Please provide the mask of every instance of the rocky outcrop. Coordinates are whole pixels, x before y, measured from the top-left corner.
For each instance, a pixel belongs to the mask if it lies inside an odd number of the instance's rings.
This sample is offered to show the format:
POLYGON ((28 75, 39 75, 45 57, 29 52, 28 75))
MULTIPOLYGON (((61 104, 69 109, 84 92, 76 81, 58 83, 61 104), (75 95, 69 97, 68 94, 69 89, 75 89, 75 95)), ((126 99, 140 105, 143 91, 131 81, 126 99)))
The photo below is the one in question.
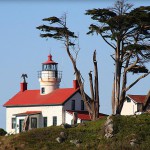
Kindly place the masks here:
POLYGON ((61 127, 67 129, 67 128, 71 128, 71 125, 70 125, 66 123, 64 124, 62 124, 61 127))
POLYGON ((56 140, 58 143, 62 143, 64 141, 63 138, 59 137, 57 137, 56 140))
POLYGON ((67 138, 67 134, 64 132, 60 132, 60 136, 56 138, 56 140, 59 144, 60 143, 64 142, 67 138))
POLYGON ((113 137, 113 120, 111 116, 108 116, 104 126, 104 133, 105 133, 104 137, 108 138, 106 139, 113 137))
POLYGON ((67 134, 64 132, 60 132, 60 137, 64 139, 65 141, 67 138, 67 134))

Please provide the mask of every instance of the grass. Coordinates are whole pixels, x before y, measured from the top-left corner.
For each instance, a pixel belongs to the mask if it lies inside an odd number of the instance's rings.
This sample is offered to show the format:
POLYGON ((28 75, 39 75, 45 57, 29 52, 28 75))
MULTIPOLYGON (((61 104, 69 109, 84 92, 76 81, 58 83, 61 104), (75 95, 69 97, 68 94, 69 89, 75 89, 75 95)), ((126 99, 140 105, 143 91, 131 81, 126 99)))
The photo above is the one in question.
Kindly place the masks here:
POLYGON ((104 124, 106 120, 106 118, 104 118, 100 120, 92 122, 88 122, 84 125, 80 125, 80 124, 71 128, 65 129, 59 126, 57 127, 51 127, 36 129, 26 132, 15 135, 13 135, 6 137, 0 137, 0 150, 6 150, 4 149, 11 150, 77 150, 75 149, 84 150, 120 150, 147 150, 149 149, 150 141, 150 115, 148 114, 141 114, 143 115, 135 116, 113 116, 114 128, 114 137, 113 137, 109 139, 104 138, 104 124), (62 131, 66 133, 67 137, 67 139, 62 143, 57 143, 56 138, 60 136, 60 132, 62 132, 62 131), (76 140, 76 139, 81 141, 80 147, 76 147, 74 144, 70 143, 70 140, 76 140), (133 147, 129 144, 132 139, 136 139, 136 145, 133 147))

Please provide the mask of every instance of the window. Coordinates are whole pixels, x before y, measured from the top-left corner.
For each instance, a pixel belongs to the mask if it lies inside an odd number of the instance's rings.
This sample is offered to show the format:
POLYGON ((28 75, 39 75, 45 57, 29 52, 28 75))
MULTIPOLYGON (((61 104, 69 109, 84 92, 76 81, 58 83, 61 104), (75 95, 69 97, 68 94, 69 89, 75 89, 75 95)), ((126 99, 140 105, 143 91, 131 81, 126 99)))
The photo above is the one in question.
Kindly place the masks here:
POLYGON ((15 129, 16 125, 16 118, 12 118, 12 129, 15 129))
POLYGON ((131 99, 127 97, 126 100, 127 98, 127 102, 131 102, 131 99))
POLYGON ((84 110, 84 102, 85 101, 81 100, 81 110, 84 110))
POLYGON ((75 100, 72 100, 71 106, 71 110, 75 110, 75 100))
POLYGON ((137 103, 137 110, 138 112, 142 112, 143 105, 141 103, 137 103))
POLYGON ((47 117, 44 117, 43 119, 44 127, 47 127, 47 117))
POLYGON ((37 128, 37 118, 33 117, 31 119, 31 128, 37 128))
POLYGON ((41 93, 44 94, 45 92, 45 88, 43 86, 41 89, 41 93))
POLYGON ((57 116, 53 116, 53 126, 56 126, 57 124, 57 116))

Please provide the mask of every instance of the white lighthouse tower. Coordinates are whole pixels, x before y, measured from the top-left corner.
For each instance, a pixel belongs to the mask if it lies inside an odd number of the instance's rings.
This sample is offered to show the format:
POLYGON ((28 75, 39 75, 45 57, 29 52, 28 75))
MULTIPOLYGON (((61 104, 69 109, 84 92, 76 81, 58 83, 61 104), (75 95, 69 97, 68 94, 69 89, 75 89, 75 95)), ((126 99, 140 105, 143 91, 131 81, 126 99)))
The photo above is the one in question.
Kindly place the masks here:
POLYGON ((48 60, 46 62, 42 63, 42 71, 39 71, 38 74, 40 85, 40 93, 41 95, 45 95, 50 93, 56 89, 59 88, 60 82, 61 82, 62 72, 57 70, 58 68, 58 63, 54 62, 52 59, 52 55, 50 55, 52 54, 48 55, 48 60))

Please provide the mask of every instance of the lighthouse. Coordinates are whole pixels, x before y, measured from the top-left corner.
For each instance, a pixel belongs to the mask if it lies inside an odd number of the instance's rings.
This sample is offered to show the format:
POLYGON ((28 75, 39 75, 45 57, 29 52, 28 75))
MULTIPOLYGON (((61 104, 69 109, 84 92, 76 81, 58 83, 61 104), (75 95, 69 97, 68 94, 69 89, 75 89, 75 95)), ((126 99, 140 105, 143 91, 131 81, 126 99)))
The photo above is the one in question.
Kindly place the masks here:
POLYGON ((58 71, 58 63, 54 62, 52 58, 52 57, 51 53, 49 56, 48 54, 48 60, 46 62, 42 63, 42 71, 40 71, 38 72, 38 76, 40 84, 40 93, 41 95, 45 95, 50 93, 54 91, 54 90, 59 88, 62 76, 62 72, 60 71, 58 71))

